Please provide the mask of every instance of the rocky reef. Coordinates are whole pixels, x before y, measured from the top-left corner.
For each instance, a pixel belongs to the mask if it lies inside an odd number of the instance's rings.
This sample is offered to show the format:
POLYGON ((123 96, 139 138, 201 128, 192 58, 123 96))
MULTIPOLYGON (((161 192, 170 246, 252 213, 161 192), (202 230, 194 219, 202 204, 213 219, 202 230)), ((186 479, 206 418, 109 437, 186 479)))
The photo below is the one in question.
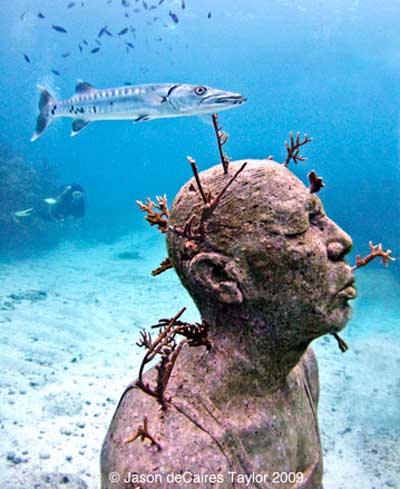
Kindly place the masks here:
POLYGON ((0 141, 0 256, 19 256, 36 249, 55 245, 58 241, 60 236, 60 230, 51 225, 34 219, 28 223, 18 223, 13 220, 13 212, 34 206, 39 200, 56 192, 58 184, 57 176, 53 166, 45 161, 34 164, 26 160, 4 141, 0 141))

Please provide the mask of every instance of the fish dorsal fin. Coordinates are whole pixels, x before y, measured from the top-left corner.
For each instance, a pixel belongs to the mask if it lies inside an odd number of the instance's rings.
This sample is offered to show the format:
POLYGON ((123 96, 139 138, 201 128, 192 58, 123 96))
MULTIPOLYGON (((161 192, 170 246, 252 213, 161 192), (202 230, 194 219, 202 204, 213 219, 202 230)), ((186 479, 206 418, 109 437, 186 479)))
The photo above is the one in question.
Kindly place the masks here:
POLYGON ((88 83, 81 80, 78 80, 77 83, 75 90, 76 95, 77 94, 81 94, 90 92, 97 89, 94 86, 88 83))

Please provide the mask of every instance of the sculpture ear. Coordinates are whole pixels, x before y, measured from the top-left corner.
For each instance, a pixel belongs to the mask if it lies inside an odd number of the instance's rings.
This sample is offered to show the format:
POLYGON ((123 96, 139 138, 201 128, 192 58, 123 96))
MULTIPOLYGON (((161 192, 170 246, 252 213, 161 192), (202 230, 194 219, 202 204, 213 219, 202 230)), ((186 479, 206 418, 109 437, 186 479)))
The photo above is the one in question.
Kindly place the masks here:
POLYGON ((189 271, 194 281, 208 293, 214 295, 220 302, 228 304, 240 304, 243 300, 243 295, 239 287, 239 283, 234 266, 230 260, 222 255, 212 252, 203 252, 196 255, 191 261, 189 267, 189 271))

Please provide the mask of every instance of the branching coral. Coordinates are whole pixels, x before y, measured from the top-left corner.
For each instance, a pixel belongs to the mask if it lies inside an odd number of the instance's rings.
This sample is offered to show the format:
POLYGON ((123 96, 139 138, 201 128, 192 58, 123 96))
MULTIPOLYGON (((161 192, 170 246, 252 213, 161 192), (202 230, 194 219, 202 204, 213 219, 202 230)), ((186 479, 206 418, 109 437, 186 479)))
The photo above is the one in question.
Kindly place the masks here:
MULTIPOLYGON (((185 247, 187 250, 196 251, 200 243, 207 241, 208 237, 207 228, 208 221, 217 207, 225 193, 234 181, 245 167, 247 163, 245 162, 229 180, 227 183, 215 198, 212 197, 211 193, 204 191, 200 178, 197 165, 194 159, 188 156, 188 161, 191 167, 196 182, 197 188, 203 202, 203 206, 201 212, 199 222, 195 225, 196 217, 195 213, 190 217, 183 228, 175 226, 169 226, 168 221, 169 213, 166 196, 160 197, 156 196, 156 203, 148 196, 145 203, 138 200, 137 203, 141 210, 147 214, 145 218, 152 226, 156 225, 161 233, 172 232, 181 237, 186 238, 185 247)), ((165 258, 159 267, 152 271, 152 275, 156 276, 167 270, 173 268, 169 258, 165 258)), ((197 190, 193 185, 193 191, 197 190)))
POLYGON ((308 179, 310 183, 309 190, 310 193, 318 193, 325 185, 322 178, 317 176, 316 172, 313 169, 308 175, 308 179))
POLYGON ((164 197, 156 196, 156 202, 152 201, 150 197, 147 197, 145 204, 141 201, 136 201, 137 204, 142 211, 147 213, 145 219, 149 222, 151 226, 157 226, 159 231, 162 233, 166 233, 168 228, 168 221, 169 213, 166 195, 162 196, 164 197), (155 211, 156 208, 159 212, 155 211))
MULTIPOLYGON (((188 346, 205 346, 207 350, 211 350, 211 343, 208 337, 208 329, 209 327, 206 321, 203 321, 203 323, 189 323, 177 320, 175 321, 174 334, 178 334, 185 337, 187 341, 188 346)), ((170 320, 166 319, 160 319, 157 325, 152 326, 152 328, 164 328, 168 326, 170 320)))
POLYGON ((312 141, 312 139, 308 138, 306 134, 304 134, 303 140, 300 140, 300 134, 301 133, 297 132, 295 139, 292 132, 290 132, 290 145, 286 140, 285 145, 287 151, 287 155, 286 159, 283 164, 286 168, 292 159, 295 164, 298 164, 298 161, 305 161, 308 159, 300 155, 300 147, 312 141))
POLYGON ((153 341, 150 333, 144 330, 141 333, 141 339, 137 345, 146 349, 146 352, 141 364, 136 385, 147 394, 157 399, 162 409, 165 410, 170 400, 166 398, 165 394, 168 383, 177 358, 181 350, 185 344, 192 346, 204 346, 208 349, 212 348, 207 336, 208 328, 206 323, 198 324, 186 323, 178 320, 187 308, 182 308, 172 319, 162 319, 152 328, 160 328, 157 338, 153 341), (156 385, 153 387, 148 383, 143 380, 144 368, 148 364, 157 356, 161 359, 156 366, 157 374, 156 385), (177 334, 185 338, 177 344, 176 338, 177 334))
MULTIPOLYGON (((194 177, 196 181, 197 187, 202 199, 204 204, 206 204, 210 201, 211 197, 211 195, 210 194, 206 194, 202 186, 198 171, 198 169, 197 165, 195 161, 192 157, 188 156, 187 159, 189 163, 191 166, 194 177)), ((195 191, 195 187, 193 190, 195 191)))
POLYGON ((229 164, 231 160, 223 150, 223 147, 227 142, 229 138, 228 134, 223 131, 221 126, 219 126, 218 118, 218 113, 212 114, 212 118, 214 129, 216 134, 218 147, 221 161, 225 174, 228 174, 229 164))
MULTIPOLYGON (((381 244, 375 245, 370 241, 369 244, 371 251, 372 252, 362 259, 359 254, 356 259, 356 264, 352 268, 353 271, 361 267, 366 265, 377 257, 381 257, 381 263, 388 267, 388 261, 395 261, 395 258, 390 256, 392 252, 391 250, 383 251, 381 244)), ((333 335, 337 341, 339 347, 342 352, 346 352, 349 348, 345 341, 336 333, 333 333, 333 335)))
POLYGON ((157 450, 161 450, 161 446, 154 438, 154 437, 149 434, 148 427, 147 417, 144 417, 143 424, 143 426, 139 426, 136 431, 135 434, 128 438, 124 440, 124 443, 128 444, 133 442, 138 438, 143 442, 147 439, 150 441, 152 446, 156 446, 157 450))
POLYGON ((163 260, 158 268, 154 269, 151 273, 152 276, 156 276, 159 275, 165 271, 169 269, 173 268, 172 264, 169 258, 170 257, 168 257, 163 260))
POLYGON ((340 337, 337 333, 333 333, 332 336, 337 340, 339 348, 343 353, 347 351, 349 348, 346 342, 341 338, 340 337))
POLYGON ((200 243, 208 241, 207 224, 222 198, 228 189, 238 176, 244 169, 248 163, 244 162, 241 166, 222 189, 214 199, 210 193, 206 193, 202 187, 198 173, 197 166, 192 158, 188 156, 188 160, 191 165, 197 185, 198 189, 203 201, 203 205, 199 221, 196 225, 196 215, 194 214, 189 218, 184 227, 169 226, 168 230, 187 240, 185 246, 193 250, 197 249, 200 243))
POLYGON ((352 271, 366 265, 377 257, 381 257, 381 263, 388 267, 389 261, 395 261, 394 257, 390 256, 392 252, 391 250, 383 251, 382 244, 374 245, 370 240, 369 245, 371 250, 370 254, 363 258, 359 255, 357 255, 356 260, 356 264, 352 267, 352 271))

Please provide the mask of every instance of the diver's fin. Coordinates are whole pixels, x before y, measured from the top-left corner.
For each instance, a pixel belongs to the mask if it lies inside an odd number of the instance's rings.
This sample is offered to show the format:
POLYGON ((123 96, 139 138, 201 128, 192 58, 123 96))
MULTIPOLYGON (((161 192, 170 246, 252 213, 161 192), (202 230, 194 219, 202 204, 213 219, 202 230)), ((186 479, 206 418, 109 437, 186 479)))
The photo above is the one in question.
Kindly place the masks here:
POLYGON ((136 118, 134 120, 135 124, 136 123, 144 121, 151 120, 151 117, 147 114, 144 114, 140 115, 136 118))
POLYGON ((94 86, 88 83, 81 80, 77 80, 77 84, 75 88, 75 94, 82 94, 90 92, 97 89, 94 86))
POLYGON ((24 210, 15 212, 13 214, 14 220, 18 220, 18 218, 28 217, 35 212, 35 209, 33 208, 29 208, 24 210))
POLYGON ((72 129, 71 136, 75 136, 91 122, 81 119, 77 119, 73 121, 72 125, 72 129))
POLYGON ((51 122, 52 118, 50 111, 50 106, 57 104, 55 100, 52 96, 44 87, 38 85, 38 88, 40 91, 39 105, 38 105, 40 113, 37 119, 35 132, 31 138, 32 142, 39 138, 40 136, 51 122))

